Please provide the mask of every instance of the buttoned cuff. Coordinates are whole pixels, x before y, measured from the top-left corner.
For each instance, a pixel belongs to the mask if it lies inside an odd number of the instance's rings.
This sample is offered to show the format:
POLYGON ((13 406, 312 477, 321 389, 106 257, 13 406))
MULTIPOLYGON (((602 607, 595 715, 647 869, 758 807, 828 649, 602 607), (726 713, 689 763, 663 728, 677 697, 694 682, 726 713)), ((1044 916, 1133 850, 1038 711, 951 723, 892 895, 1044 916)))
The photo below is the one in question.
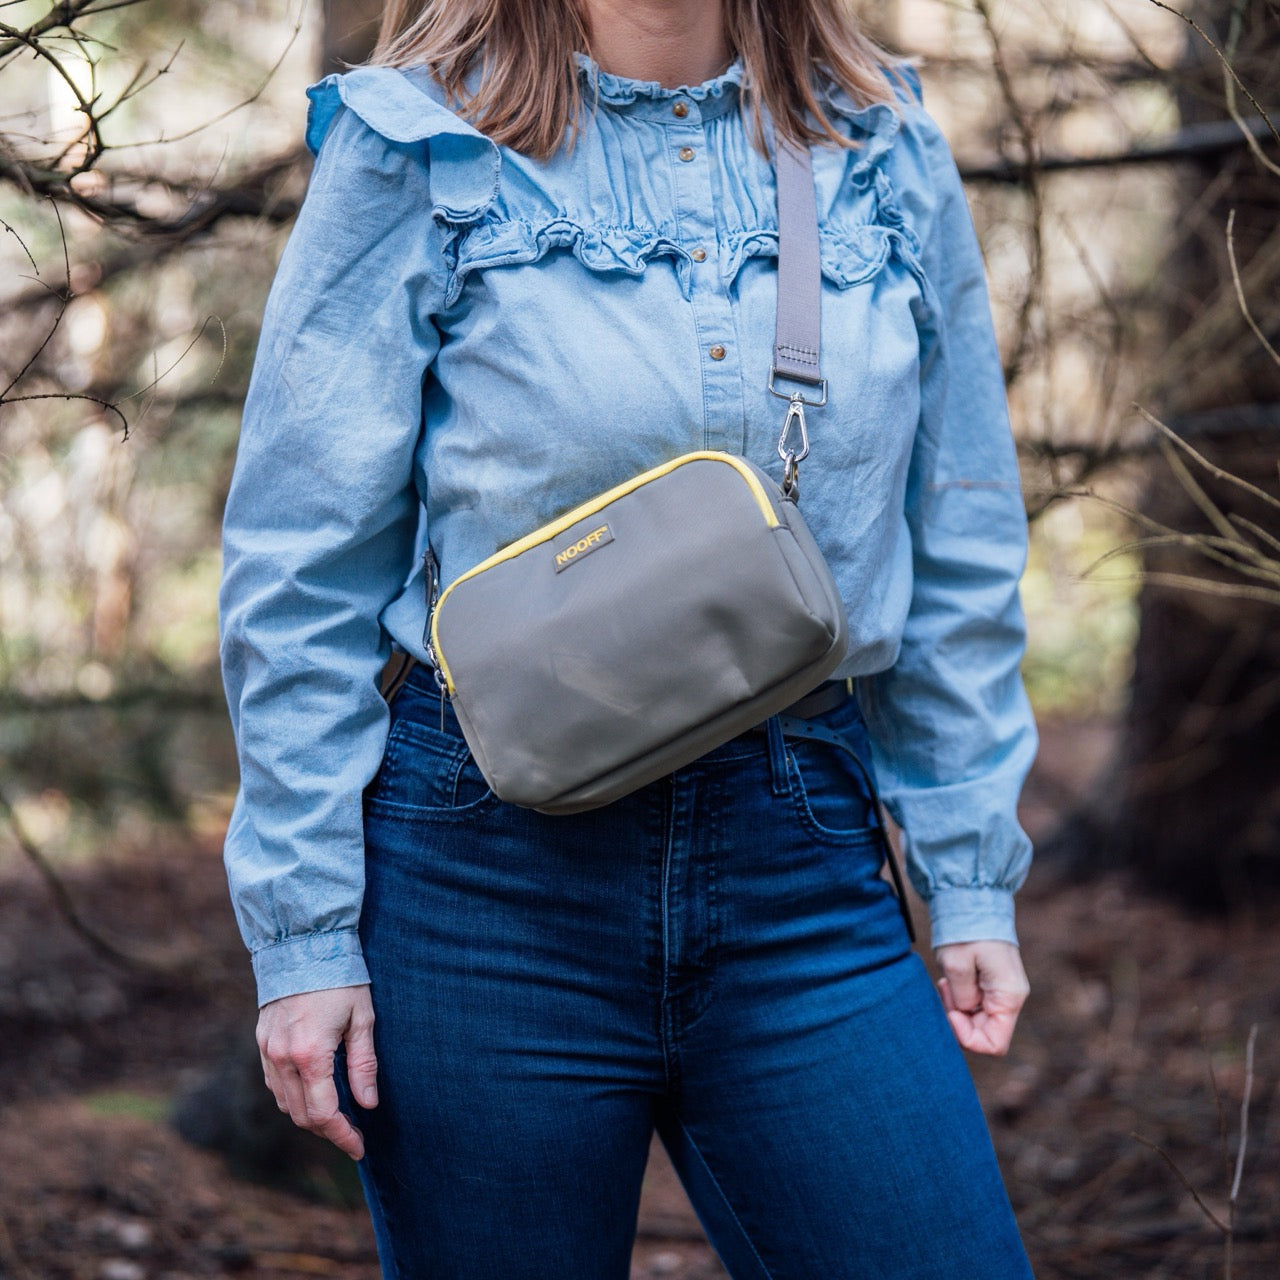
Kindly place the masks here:
POLYGON ((1013 891, 992 887, 942 887, 936 888, 928 900, 931 922, 931 944, 933 948, 954 943, 994 940, 1018 944, 1014 923, 1013 891))
POLYGON ((259 1007, 273 1000, 303 992, 366 984, 370 981, 356 929, 348 929, 305 934, 287 938, 259 949, 252 956, 253 971, 257 983, 259 1007))

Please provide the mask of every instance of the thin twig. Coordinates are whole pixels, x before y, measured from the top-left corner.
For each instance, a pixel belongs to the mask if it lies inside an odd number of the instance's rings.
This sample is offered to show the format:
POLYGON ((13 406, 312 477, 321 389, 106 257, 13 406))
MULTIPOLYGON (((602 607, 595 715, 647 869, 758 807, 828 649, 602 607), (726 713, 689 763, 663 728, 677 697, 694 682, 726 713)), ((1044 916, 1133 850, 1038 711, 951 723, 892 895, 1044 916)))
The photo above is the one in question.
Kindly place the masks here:
POLYGON ((1229 1229, 1208 1206, 1178 1165, 1162 1147, 1137 1133, 1132 1131, 1130 1136, 1160 1155, 1191 1195, 1208 1220, 1224 1235, 1228 1234, 1229 1229))
POLYGON ((1191 457, 1210 474, 1216 478, 1236 485, 1280 511, 1280 499, 1229 471, 1222 468, 1211 462, 1184 439, 1138 403, 1134 401, 1133 406, 1148 423, 1156 428, 1191 457))
POLYGON ((1192 575, 1163 572, 1141 571, 1128 577, 1096 578, 1096 582, 1106 583, 1135 582, 1142 584, 1162 585, 1227 598, 1251 600, 1280 605, 1280 591, 1240 584, 1223 583, 1212 579, 1197 578, 1192 575))
MULTIPOLYGON (((1232 120, 1189 123, 1155 140, 1137 142, 1112 151, 1096 151, 1087 154, 1039 151, 1035 167, 1040 175, 1195 161, 1229 154, 1257 144, 1257 137, 1269 134, 1268 121, 1250 116, 1232 120)), ((984 161, 960 157, 956 164, 965 183, 988 183, 1010 186, 1022 185, 1025 180, 1026 165, 1016 160, 1002 159, 984 161)))
POLYGON ((1241 130, 1258 162, 1274 175, 1280 177, 1280 166, 1264 154, 1257 140, 1248 130, 1236 103, 1235 83, 1233 66, 1243 28, 1243 0, 1236 0, 1232 10, 1224 59, 1224 99, 1229 113, 1241 130))
POLYGON ((1221 61, 1225 71, 1245 95, 1266 123, 1270 132, 1277 142, 1280 142, 1280 133, 1255 96, 1243 82, 1227 57, 1195 19, 1162 0, 1148 0, 1154 5, 1172 14, 1190 25, 1221 61))
POLYGON ((1234 286, 1241 313, 1264 349, 1276 364, 1280 366, 1280 355, 1257 323, 1250 310, 1244 293, 1235 252, 1233 227, 1236 211, 1233 207, 1229 212, 1226 228, 1227 253, 1234 286))
POLYGON ((1016 128, 1021 146, 1022 175, 1029 203, 1027 285, 1020 304, 1015 326, 1016 339, 1014 349, 1004 364, 1004 378, 1009 383, 1016 381, 1031 344, 1034 312, 1043 300, 1045 265, 1044 238, 1044 198, 1043 183, 1039 169, 1038 145, 1027 114, 1021 105, 1008 67, 1004 48, 987 0, 971 0, 984 26, 1000 91, 1010 118, 1016 128))
POLYGON ((1230 522, 1218 506, 1204 490, 1168 441, 1161 441, 1161 450, 1167 464, 1190 499, 1222 537, 1230 541, 1244 543, 1243 536, 1230 522))
POLYGON ((1199 554, 1233 572, 1280 586, 1280 563, 1274 562, 1263 552, 1246 544, 1238 544, 1206 534, 1172 532, 1131 539, 1102 553, 1079 574, 1084 579, 1111 560, 1161 547, 1176 546, 1199 554), (1241 556, 1252 563, 1243 562, 1241 556))
POLYGON ((1280 553, 1280 539, 1252 521, 1236 513, 1230 513, 1229 517, 1233 522, 1246 529, 1261 541, 1265 543, 1278 553, 1280 553))
POLYGON ((1240 1115, 1240 1137, 1235 1169, 1230 1195, 1230 1202, 1234 1206, 1237 1200, 1241 1182, 1248 1136, 1248 1123, 1250 1102, 1254 1078, 1254 1055, 1258 1028, 1258 1024, 1254 1022, 1251 1026, 1246 1048, 1245 1080, 1240 1115))
POLYGON ((1220 1150, 1224 1169, 1229 1175, 1230 1165, 1224 1103, 1218 1084, 1212 1058, 1212 1053, 1206 1038, 1202 1020, 1197 1031, 1203 1053, 1215 1108, 1220 1150))
POLYGON ((133 972, 158 972, 157 967, 141 957, 126 952, 107 939, 87 923, 74 902, 67 888, 49 861, 29 834, 6 794, 0 789, 0 815, 6 822, 18 846, 43 879, 58 911, 70 928, 100 957, 118 966, 133 972))

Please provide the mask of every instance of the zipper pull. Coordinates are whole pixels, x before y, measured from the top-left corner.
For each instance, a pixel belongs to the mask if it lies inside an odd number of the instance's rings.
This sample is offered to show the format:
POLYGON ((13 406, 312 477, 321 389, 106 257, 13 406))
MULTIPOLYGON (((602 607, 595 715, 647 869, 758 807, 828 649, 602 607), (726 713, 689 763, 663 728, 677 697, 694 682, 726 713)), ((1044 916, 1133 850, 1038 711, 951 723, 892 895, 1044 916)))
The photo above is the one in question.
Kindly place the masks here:
POLYGON ((438 602, 440 582, 438 564, 429 541, 423 556, 425 574, 427 581, 427 613, 423 636, 423 646, 430 660, 433 670, 433 675, 439 691, 440 709, 440 731, 445 732, 445 701, 448 696, 447 682, 445 678, 431 638, 432 626, 435 608, 438 602))
MULTIPOLYGON (((423 555, 424 576, 427 584, 426 617, 422 641, 424 648, 430 650, 430 633, 432 620, 439 593, 439 578, 438 563, 429 542, 423 555)), ((434 663, 434 653, 432 659, 434 663)))
MULTIPOLYGON (((445 732, 445 703, 447 695, 447 683, 438 665, 435 665, 434 676, 439 692, 440 720, 440 732, 445 732)), ((435 653, 432 649, 430 653, 434 664, 435 662, 435 653)))

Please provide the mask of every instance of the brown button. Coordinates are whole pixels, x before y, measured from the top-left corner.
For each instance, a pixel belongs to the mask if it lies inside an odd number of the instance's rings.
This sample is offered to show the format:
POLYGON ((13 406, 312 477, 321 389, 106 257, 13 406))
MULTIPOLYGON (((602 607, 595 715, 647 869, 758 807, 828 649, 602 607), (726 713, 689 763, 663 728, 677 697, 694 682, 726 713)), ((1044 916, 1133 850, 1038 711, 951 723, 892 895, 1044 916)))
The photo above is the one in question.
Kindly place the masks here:
POLYGON ((678 153, 678 156, 681 161, 688 162, 693 160, 695 156, 695 152, 693 148, 687 146, 681 148, 678 153))
POLYGON ((691 258, 696 262, 700 263, 706 260, 707 255, 705 249, 698 247, 691 251, 691 258))
POLYGON ((726 349, 723 345, 717 344, 710 348, 709 353, 712 359, 719 361, 724 359, 726 355, 726 349))
POLYGON ((672 107, 673 114, 679 118, 684 118, 688 115, 689 107, 687 103, 683 101, 676 101, 672 107))

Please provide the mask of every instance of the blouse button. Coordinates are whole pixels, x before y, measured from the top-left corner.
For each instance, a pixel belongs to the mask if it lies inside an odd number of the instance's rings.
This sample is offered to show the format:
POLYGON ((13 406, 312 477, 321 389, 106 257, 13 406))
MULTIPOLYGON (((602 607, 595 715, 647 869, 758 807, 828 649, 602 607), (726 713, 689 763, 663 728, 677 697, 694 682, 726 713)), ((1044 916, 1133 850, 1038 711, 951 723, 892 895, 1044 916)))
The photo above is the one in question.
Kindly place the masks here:
POLYGON ((689 112, 689 107, 687 103, 683 101, 677 101, 673 103, 672 110, 673 114, 678 118, 685 118, 689 112))
POLYGON ((707 258, 706 250, 699 246, 691 251, 690 255, 694 262, 702 263, 707 258))
POLYGON ((678 153, 678 157, 681 161, 686 162, 692 161, 695 156, 695 152, 693 148, 686 146, 680 149, 678 153))
POLYGON ((717 344, 710 348, 709 353, 712 359, 719 361, 724 359, 726 355, 726 349, 723 345, 717 344))

